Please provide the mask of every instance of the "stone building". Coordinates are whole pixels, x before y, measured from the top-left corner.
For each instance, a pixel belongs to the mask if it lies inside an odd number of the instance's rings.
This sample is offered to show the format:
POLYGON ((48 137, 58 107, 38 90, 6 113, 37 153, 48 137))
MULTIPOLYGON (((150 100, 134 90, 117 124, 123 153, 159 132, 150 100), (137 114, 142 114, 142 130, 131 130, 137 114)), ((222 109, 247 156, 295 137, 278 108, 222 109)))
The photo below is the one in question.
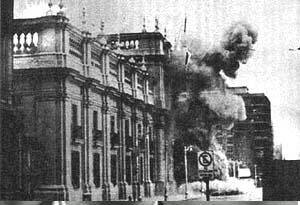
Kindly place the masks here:
POLYGON ((169 117, 171 105, 168 93, 170 89, 166 67, 170 54, 171 45, 160 32, 125 33, 108 35, 101 33, 96 37, 92 37, 88 30, 75 28, 61 12, 56 15, 51 15, 33 19, 14 19, 13 47, 14 55, 13 87, 15 107, 23 114, 24 131, 19 145, 20 153, 17 162, 20 168, 20 174, 17 179, 20 191, 27 199, 42 200, 107 200, 148 197, 154 194, 163 194, 166 187, 173 183, 173 170, 171 138, 172 132, 169 117))
POLYGON ((271 107, 269 99, 262 93, 249 93, 247 87, 230 87, 229 90, 235 94, 240 95, 243 99, 245 103, 247 118, 245 121, 236 122, 232 130, 232 134, 227 136, 227 147, 226 154, 228 158, 233 160, 242 162, 246 164, 251 170, 252 176, 256 173, 259 178, 263 175, 264 169, 268 164, 272 162, 273 158, 273 136, 271 118, 271 107))
POLYGON ((12 105, 12 98, 11 94, 12 82, 12 67, 13 63, 12 42, 12 33, 13 11, 13 1, 9 0, 2 0, 0 3, 0 137, 1 141, 0 146, 0 179, 1 183, 0 192, 0 197, 4 199, 6 195, 10 195, 15 187, 14 186, 17 182, 16 180, 18 173, 13 171, 18 167, 13 163, 17 159, 19 152, 17 145, 19 143, 18 126, 16 126, 19 120, 15 110, 12 105))

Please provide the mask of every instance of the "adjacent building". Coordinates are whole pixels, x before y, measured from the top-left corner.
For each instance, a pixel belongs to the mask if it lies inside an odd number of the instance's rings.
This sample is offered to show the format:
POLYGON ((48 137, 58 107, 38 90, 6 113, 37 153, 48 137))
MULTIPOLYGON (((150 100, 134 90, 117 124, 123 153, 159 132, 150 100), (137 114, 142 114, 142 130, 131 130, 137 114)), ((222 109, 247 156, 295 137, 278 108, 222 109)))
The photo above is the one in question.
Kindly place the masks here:
POLYGON ((231 132, 227 137, 227 147, 226 154, 228 158, 235 161, 239 161, 250 168, 253 178, 256 174, 260 179, 264 172, 264 168, 268 166, 273 159, 273 138, 271 118, 271 107, 269 99, 262 93, 249 93, 247 87, 229 87, 228 90, 242 97, 245 103, 247 118, 245 121, 236 122, 231 132))
POLYGON ((20 153, 16 161, 19 175, 15 177, 23 197, 33 200, 102 200, 127 199, 130 195, 134 199, 164 193, 167 182, 169 187, 174 184, 171 140, 172 132, 169 117, 171 105, 168 93, 170 89, 166 67, 170 54, 171 45, 160 32, 127 33, 107 35, 101 33, 96 37, 91 37, 90 33, 84 29, 79 29, 71 25, 63 13, 32 19, 14 19, 13 51, 14 55, 13 97, 15 106, 23 115, 23 134, 17 147, 20 153))

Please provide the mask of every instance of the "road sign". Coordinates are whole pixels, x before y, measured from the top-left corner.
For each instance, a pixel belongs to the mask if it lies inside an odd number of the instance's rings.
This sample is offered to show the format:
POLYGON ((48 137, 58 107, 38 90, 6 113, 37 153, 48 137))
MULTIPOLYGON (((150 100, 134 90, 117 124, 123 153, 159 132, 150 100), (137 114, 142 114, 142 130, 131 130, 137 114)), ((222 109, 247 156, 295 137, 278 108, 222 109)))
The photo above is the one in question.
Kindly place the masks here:
POLYGON ((202 178, 208 178, 212 179, 214 176, 214 158, 213 151, 200 151, 202 152, 198 152, 198 161, 199 177, 202 178))
POLYGON ((210 199, 209 180, 213 180, 214 176, 214 171, 215 173, 214 166, 214 158, 213 151, 200 151, 202 152, 198 152, 198 160, 199 176, 200 180, 204 180, 206 184, 206 198, 208 202, 210 199))
POLYGON ((205 151, 201 153, 200 154, 198 158, 200 165, 205 166, 203 167, 207 167, 212 164, 213 160, 212 154, 207 151, 205 151))

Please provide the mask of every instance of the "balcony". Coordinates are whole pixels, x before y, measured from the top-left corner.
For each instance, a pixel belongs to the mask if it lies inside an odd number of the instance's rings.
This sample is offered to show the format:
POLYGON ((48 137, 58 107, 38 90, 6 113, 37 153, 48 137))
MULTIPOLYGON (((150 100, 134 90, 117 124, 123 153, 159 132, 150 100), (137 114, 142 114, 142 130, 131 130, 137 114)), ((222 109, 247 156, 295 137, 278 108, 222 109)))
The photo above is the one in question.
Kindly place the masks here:
POLYGON ((103 146, 103 136, 104 138, 102 130, 93 129, 93 143, 94 147, 98 147, 103 146))
POLYGON ((13 23, 14 30, 13 37, 14 68, 15 69, 56 67, 60 67, 65 66, 64 61, 64 56, 62 48, 65 43, 61 41, 57 41, 57 36, 59 32, 68 24, 68 18, 61 16, 47 16, 43 17, 30 19, 15 19, 13 23))
POLYGON ((82 131, 82 126, 75 125, 71 125, 71 135, 72 143, 78 144, 82 144, 84 143, 83 132, 82 134, 83 129, 82 131))
POLYGON ((116 34, 108 35, 108 43, 112 48, 116 48, 117 46, 118 40, 119 42, 119 47, 124 51, 131 55, 164 55, 168 56, 168 50, 171 46, 171 45, 164 37, 161 33, 157 32, 145 32, 143 33, 126 33, 116 34))

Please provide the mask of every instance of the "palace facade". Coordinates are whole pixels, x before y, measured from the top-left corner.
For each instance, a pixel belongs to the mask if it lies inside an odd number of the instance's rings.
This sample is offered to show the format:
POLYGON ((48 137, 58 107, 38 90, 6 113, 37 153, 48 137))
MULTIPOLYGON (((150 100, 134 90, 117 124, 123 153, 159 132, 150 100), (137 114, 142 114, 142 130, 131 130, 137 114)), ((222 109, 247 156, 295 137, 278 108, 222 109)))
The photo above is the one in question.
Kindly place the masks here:
POLYGON ((109 35, 100 34, 93 38, 88 31, 72 26, 66 17, 58 14, 32 19, 14 19, 13 47, 14 55, 13 88, 14 93, 13 100, 17 110, 22 113, 24 130, 19 143, 20 154, 16 162, 19 175, 15 176, 23 199, 38 200, 125 200, 129 197, 135 199, 165 194, 173 184, 172 135, 171 122, 168 116, 171 108, 170 91, 166 65, 170 58, 171 45, 160 32, 125 33, 109 35))

